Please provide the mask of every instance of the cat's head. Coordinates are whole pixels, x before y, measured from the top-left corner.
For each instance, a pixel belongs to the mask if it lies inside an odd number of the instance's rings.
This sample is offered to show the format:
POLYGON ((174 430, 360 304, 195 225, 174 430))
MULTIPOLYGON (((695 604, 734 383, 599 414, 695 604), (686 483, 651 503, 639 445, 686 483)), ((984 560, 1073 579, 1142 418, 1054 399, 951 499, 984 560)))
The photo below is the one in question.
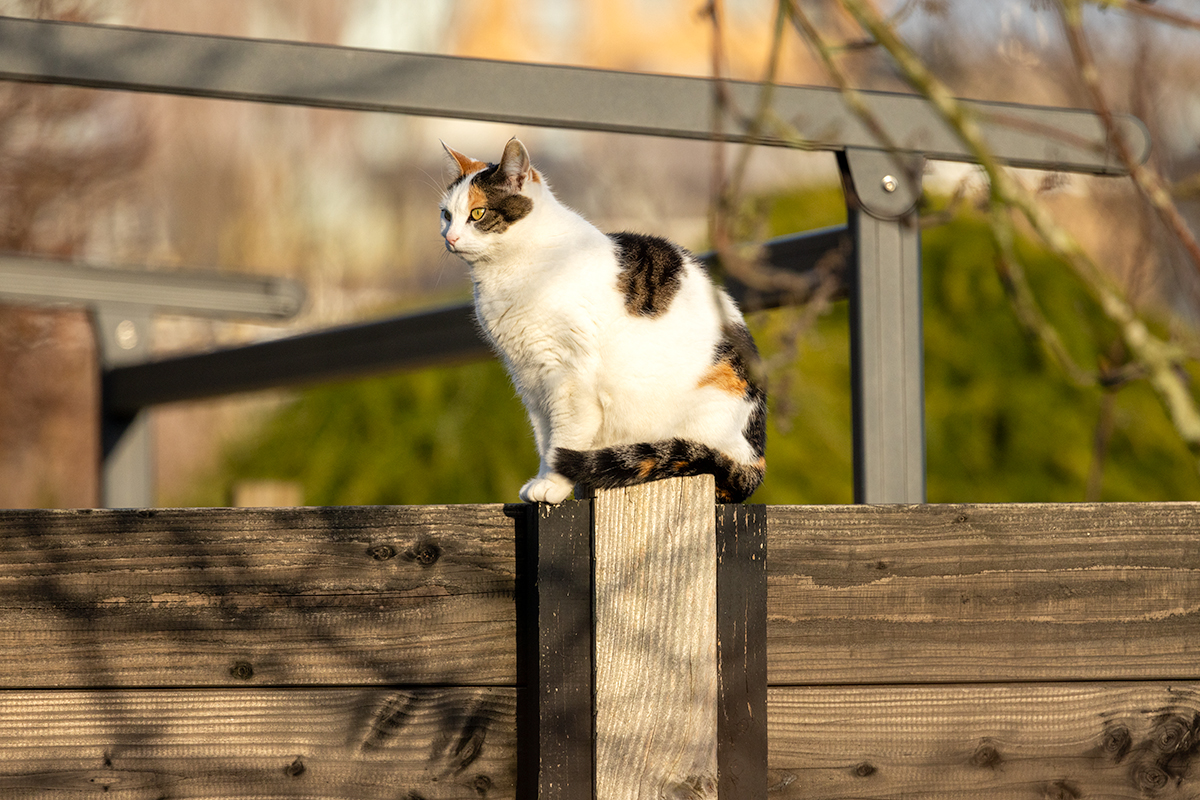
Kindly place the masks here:
POLYGON ((464 155, 443 144, 452 161, 452 168, 456 173, 441 202, 441 230, 447 248, 471 264, 490 260, 504 249, 506 235, 512 227, 530 215, 544 186, 541 176, 531 165, 528 153, 520 141, 514 137, 507 143, 499 164, 484 163, 464 155))

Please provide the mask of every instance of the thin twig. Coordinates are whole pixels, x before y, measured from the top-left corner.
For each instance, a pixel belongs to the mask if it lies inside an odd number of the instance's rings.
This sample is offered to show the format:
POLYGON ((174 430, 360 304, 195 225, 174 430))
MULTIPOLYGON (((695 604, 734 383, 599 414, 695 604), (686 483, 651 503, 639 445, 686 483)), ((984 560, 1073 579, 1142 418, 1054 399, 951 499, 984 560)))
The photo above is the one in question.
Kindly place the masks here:
POLYGON ((1151 5, 1143 1, 1131 2, 1127 0, 1086 0, 1091 4, 1103 9, 1111 8, 1145 17, 1177 27, 1189 29, 1200 30, 1200 19, 1187 16, 1177 12, 1151 5))
POLYGON ((1187 253, 1195 268, 1200 272, 1200 245, 1173 200, 1165 182, 1153 168, 1136 160, 1126 138, 1115 121, 1115 117, 1101 87, 1098 69, 1088 41, 1082 27, 1082 0, 1060 0, 1059 9, 1069 44, 1081 77, 1091 97, 1093 107, 1102 122, 1119 158, 1139 191, 1156 211, 1166 227, 1173 233, 1187 253))

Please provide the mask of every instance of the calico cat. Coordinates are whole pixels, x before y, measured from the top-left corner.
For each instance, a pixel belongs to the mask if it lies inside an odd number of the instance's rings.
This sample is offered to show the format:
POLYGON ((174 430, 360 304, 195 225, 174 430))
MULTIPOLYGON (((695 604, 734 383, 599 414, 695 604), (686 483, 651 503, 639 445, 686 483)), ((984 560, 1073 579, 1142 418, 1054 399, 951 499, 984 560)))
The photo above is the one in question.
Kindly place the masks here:
POLYGON ((615 488, 673 476, 713 473, 720 502, 741 502, 757 488, 764 474, 766 396, 752 369, 758 351, 734 303, 687 251, 661 238, 634 233, 605 234, 558 201, 519 140, 510 139, 498 164, 479 162, 444 145, 456 174, 441 202, 441 231, 447 249, 469 265, 478 321, 507 368, 528 412, 541 461, 539 473, 519 491, 525 502, 561 503, 577 484, 594 488, 615 488))

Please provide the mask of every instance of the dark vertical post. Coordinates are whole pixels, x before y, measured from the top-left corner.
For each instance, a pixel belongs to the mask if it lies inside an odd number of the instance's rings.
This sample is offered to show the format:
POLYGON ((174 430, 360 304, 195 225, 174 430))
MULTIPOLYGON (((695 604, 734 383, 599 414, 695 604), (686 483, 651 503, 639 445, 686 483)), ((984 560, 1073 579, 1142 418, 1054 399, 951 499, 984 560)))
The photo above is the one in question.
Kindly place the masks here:
POLYGON ((718 747, 719 799, 724 800, 765 800, 768 786, 767 766, 766 547, 766 513, 763 505, 717 505, 717 638, 719 673, 718 747))
POLYGON ((922 326, 919 225, 915 208, 920 196, 920 160, 905 159, 886 152, 848 150, 838 155, 849 208, 849 225, 855 244, 856 266, 851 293, 851 350, 855 462, 855 501, 861 503, 920 503, 925 501, 925 465, 922 326))
POLYGON ((592 565, 591 548, 592 502, 574 501, 554 506, 542 504, 524 506, 526 524, 518 545, 518 678, 521 685, 518 728, 518 797, 527 800, 589 800, 593 799, 594 747, 593 736, 592 601, 592 565))

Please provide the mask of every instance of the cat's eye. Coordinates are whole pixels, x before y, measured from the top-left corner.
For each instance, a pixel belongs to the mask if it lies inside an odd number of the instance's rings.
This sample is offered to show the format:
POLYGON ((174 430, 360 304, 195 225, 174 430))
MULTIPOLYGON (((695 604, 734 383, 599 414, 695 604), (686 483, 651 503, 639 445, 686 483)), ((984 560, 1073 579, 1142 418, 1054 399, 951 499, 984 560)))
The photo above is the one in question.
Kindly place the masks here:
POLYGON ((441 214, 442 219, 447 222, 451 221, 451 214, 448 209, 442 209, 441 214))
POLYGON ((471 220, 476 221, 480 220, 486 212, 486 208, 482 207, 477 207, 471 210, 470 215, 471 220))

